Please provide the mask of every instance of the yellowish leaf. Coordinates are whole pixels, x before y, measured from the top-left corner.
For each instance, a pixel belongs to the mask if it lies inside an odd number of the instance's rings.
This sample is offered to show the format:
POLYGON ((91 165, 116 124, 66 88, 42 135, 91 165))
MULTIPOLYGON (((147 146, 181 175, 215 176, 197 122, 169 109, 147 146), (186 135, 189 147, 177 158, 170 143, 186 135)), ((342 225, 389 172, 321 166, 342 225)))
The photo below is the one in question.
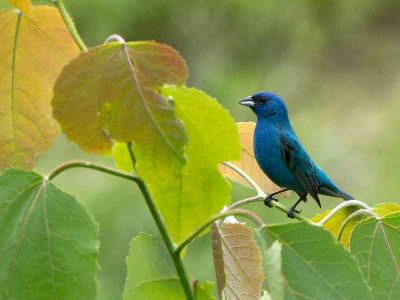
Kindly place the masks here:
POLYGON ((64 64, 78 54, 79 50, 66 27, 57 9, 46 6, 34 6, 30 18, 15 9, 8 9, 0 12, 0 100, 0 170, 10 167, 32 168, 37 155, 45 151, 53 142, 59 133, 59 126, 52 116, 52 109, 50 103, 54 82, 64 64))
POLYGON ((381 203, 376 205, 373 209, 373 210, 378 216, 383 217, 389 214, 397 212, 400 212, 400 205, 395 203, 390 203, 390 202, 388 203, 381 203))
POLYGON ((23 12, 24 14, 31 15, 31 0, 7 0, 17 8, 23 12))
MULTIPOLYGON (((255 126, 256 124, 253 122, 239 122, 237 124, 241 143, 242 147, 241 152, 241 160, 230 162, 239 168, 243 171, 266 193, 271 193, 280 190, 281 188, 272 182, 264 173, 259 166, 255 158, 253 150, 253 138, 255 126)), ((226 177, 243 185, 251 188, 251 185, 240 175, 237 172, 226 166, 221 164, 219 168, 222 174, 226 177)), ((289 193, 290 192, 286 192, 279 195, 288 197, 289 193)))
MULTIPOLYGON (((324 224, 323 228, 331 232, 334 237, 337 238, 341 226, 347 217, 358 209, 355 205, 350 207, 346 207, 341 210, 324 224)), ((352 219, 347 225, 342 234, 340 242, 344 245, 345 249, 348 249, 350 238, 352 231, 357 224, 364 216, 360 216, 352 219)), ((318 222, 324 218, 331 210, 328 210, 323 213, 319 214, 310 219, 314 222, 318 222)))

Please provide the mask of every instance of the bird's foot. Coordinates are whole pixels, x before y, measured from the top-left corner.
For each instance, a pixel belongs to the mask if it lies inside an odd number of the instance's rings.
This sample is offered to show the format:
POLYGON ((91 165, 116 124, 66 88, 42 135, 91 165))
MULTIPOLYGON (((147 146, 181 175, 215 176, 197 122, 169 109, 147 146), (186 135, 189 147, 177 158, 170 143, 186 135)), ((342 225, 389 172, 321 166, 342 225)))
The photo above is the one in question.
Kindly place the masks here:
POLYGON ((287 213, 287 216, 290 218, 294 219, 294 213, 300 214, 302 210, 299 211, 294 208, 296 207, 292 207, 292 209, 291 207, 287 213))
POLYGON ((273 200, 277 202, 278 202, 278 199, 274 198, 272 194, 268 194, 270 195, 267 195, 264 201, 264 204, 269 207, 271 207, 269 208, 273 207, 270 202, 273 200))

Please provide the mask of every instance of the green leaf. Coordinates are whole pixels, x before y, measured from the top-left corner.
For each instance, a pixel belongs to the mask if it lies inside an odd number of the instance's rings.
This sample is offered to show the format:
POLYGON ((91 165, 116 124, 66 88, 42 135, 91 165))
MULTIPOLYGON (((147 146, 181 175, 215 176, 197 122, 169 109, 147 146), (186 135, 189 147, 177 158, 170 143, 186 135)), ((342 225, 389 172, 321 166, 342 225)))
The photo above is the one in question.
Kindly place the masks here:
POLYGON ((371 299, 370 292, 356 260, 343 247, 340 243, 336 242, 332 235, 327 231, 322 228, 308 224, 304 222, 279 225, 270 225, 267 230, 270 237, 279 241, 282 245, 282 270, 284 278, 285 290, 285 299, 371 299))
MULTIPOLYGON (((13 166, 28 169, 33 167, 37 156, 50 146, 58 135, 60 130, 57 122, 53 119, 50 101, 52 95, 54 83, 63 66, 80 52, 56 8, 45 6, 33 6, 31 16, 24 15, 16 9, 7 9, 0 12, 0 72, 1 76, 0 85, 0 171, 13 166)), ((24 2, 18 0, 22 6, 24 2)))
POLYGON ((60 191, 38 174, 20 170, 10 169, 0 176, 0 293, 3 299, 95 299, 97 292, 95 276, 97 272, 98 232, 97 226, 81 205, 70 196, 60 191))
POLYGON ((367 280, 371 288, 374 299, 400 299, 400 212, 387 215, 380 220, 373 218, 369 218, 359 223, 354 229, 351 237, 350 246, 351 253, 356 257, 367 280))
POLYGON ((131 299, 182 299, 186 299, 176 271, 165 245, 160 237, 155 237, 142 233, 133 239, 130 245, 129 255, 127 259, 127 276, 124 293, 124 300, 131 299))
POLYGON ((264 279, 262 267, 262 262, 260 250, 253 238, 253 232, 251 228, 240 223, 222 223, 220 228, 215 224, 211 225, 213 257, 217 280, 219 297, 221 299, 259 299, 262 291, 262 284, 264 279))
POLYGON ((212 282, 205 282, 200 285, 197 284, 196 287, 196 300, 213 300, 217 299, 215 297, 211 295, 214 288, 214 283, 212 282))
POLYGON ((283 281, 281 273, 282 261, 281 253, 282 249, 282 245, 276 239, 270 248, 265 249, 265 260, 264 264, 266 267, 266 276, 268 280, 270 294, 272 299, 276 300, 283 299, 284 295, 283 286, 283 281))
POLYGON ((383 217, 389 214, 391 214, 395 212, 400 212, 400 205, 395 203, 390 203, 381 203, 374 206, 373 211, 376 214, 381 217, 383 217))
POLYGON ((187 157, 187 163, 176 179, 176 186, 174 190, 166 188, 160 188, 160 181, 156 175, 153 176, 153 185, 149 186, 157 204, 163 215, 169 231, 176 242, 181 241, 212 216, 220 212, 225 205, 229 205, 231 196, 231 185, 220 173, 217 167, 222 161, 238 159, 240 154, 240 144, 236 126, 232 118, 226 110, 214 99, 202 92, 193 88, 165 86, 161 89, 163 95, 174 101, 176 114, 178 118, 184 122, 189 141, 185 149, 185 153, 187 157))

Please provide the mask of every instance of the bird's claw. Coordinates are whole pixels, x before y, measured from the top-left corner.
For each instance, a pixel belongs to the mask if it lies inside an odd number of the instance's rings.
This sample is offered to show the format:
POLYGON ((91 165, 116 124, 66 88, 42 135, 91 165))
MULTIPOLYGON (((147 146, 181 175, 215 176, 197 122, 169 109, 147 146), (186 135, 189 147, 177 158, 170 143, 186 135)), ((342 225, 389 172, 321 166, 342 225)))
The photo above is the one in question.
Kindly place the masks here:
POLYGON ((264 204, 269 207, 272 208, 270 207, 274 207, 269 203, 273 200, 277 202, 278 202, 278 199, 277 199, 273 197, 271 196, 273 195, 267 195, 264 201, 264 204))
POLYGON ((287 211, 287 216, 290 218, 294 219, 294 213, 300 214, 302 211, 302 210, 299 211, 293 208, 290 208, 288 212, 287 211))

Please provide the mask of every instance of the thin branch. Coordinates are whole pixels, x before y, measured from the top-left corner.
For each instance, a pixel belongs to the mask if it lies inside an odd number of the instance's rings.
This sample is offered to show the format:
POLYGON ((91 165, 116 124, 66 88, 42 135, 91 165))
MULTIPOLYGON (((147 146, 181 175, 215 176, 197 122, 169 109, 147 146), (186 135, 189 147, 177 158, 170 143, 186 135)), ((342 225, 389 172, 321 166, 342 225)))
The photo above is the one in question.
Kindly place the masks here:
POLYGON ((180 256, 181 251, 191 242, 205 230, 213 223, 216 221, 229 216, 236 215, 242 216, 247 218, 251 220, 256 223, 259 227, 264 228, 266 227, 265 223, 255 214, 247 210, 239 209, 229 210, 229 209, 225 211, 214 216, 209 219, 197 229, 189 236, 179 244, 175 250, 175 255, 180 256))
MULTIPOLYGON (((229 209, 235 209, 238 207, 249 203, 261 201, 264 202, 266 196, 258 195, 260 196, 256 196, 244 199, 236 202, 229 206, 229 209)), ((283 205, 278 202, 274 201, 271 201, 270 204, 277 209, 287 214, 288 210, 284 205, 283 205)), ((299 214, 298 213, 294 213, 293 217, 300 221, 304 221, 310 224, 315 225, 315 223, 314 223, 307 218, 303 217, 299 214)))
POLYGON ((265 197, 263 196, 256 196, 252 197, 240 200, 230 205, 229 208, 231 210, 236 208, 242 205, 254 202, 264 201, 265 197))
POLYGON ((370 210, 364 209, 360 209, 362 210, 358 210, 348 216, 342 224, 339 230, 337 238, 337 241, 340 241, 345 228, 352 219, 361 215, 363 215, 370 216, 375 218, 379 221, 382 219, 376 214, 370 210))
POLYGON ((333 209, 321 220, 317 223, 315 224, 318 226, 322 226, 326 223, 335 215, 341 210, 346 207, 352 206, 356 206, 362 208, 366 210, 372 211, 372 209, 364 203, 358 200, 350 200, 342 203, 333 209))
POLYGON ((82 51, 86 52, 88 50, 85 44, 77 31, 73 22, 64 5, 62 0, 52 0, 55 4, 59 11, 69 31, 74 39, 76 43, 82 51))

